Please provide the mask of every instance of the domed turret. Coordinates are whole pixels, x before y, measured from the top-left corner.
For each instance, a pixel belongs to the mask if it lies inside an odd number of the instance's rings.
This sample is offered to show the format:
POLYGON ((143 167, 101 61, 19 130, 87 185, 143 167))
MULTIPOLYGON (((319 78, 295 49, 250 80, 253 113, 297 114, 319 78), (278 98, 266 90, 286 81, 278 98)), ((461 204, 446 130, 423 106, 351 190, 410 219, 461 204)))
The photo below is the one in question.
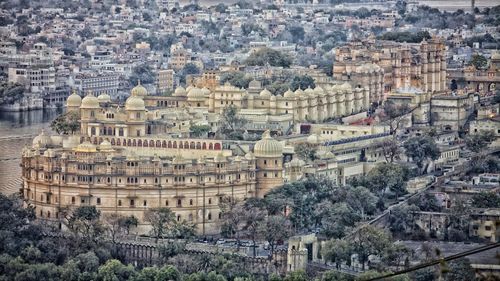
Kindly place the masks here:
POLYGON ((312 90, 309 86, 304 92, 307 96, 314 96, 314 93, 313 88, 312 90))
POLYGON ((204 97, 208 97, 209 96, 211 92, 208 88, 204 87, 201 89, 202 93, 206 96, 204 97))
POLYGON ((145 104, 142 98, 141 98, 134 96, 130 96, 126 101, 125 106, 125 110, 130 111, 146 110, 145 109, 145 104))
POLYGON ((80 108, 83 109, 96 109, 100 108, 99 106, 99 102, 97 98, 89 92, 82 100, 80 108))
POLYGON ((344 91, 350 91, 352 90, 352 86, 347 82, 346 82, 340 86, 340 89, 344 91))
POLYGON ((33 139, 33 143, 32 141, 33 146, 44 147, 51 145, 51 137, 45 134, 45 130, 42 129, 41 133, 33 139))
POLYGON ((294 93, 289 89, 284 93, 284 97, 287 98, 292 98, 294 95, 294 93))
POLYGON ((261 87, 261 82, 257 80, 251 80, 253 81, 249 82, 249 84, 248 88, 251 89, 260 89, 261 87))
POLYGON ((73 92, 70 96, 69 95, 66 101, 66 105, 70 110, 72 109, 76 109, 80 108, 82 102, 82 98, 74 91, 73 92))
POLYGON ((270 98, 272 94, 271 93, 269 90, 268 91, 266 87, 265 89, 260 92, 259 96, 265 98, 270 98))
POLYGON ((261 141, 257 141, 254 147, 254 153, 256 157, 281 157, 283 149, 281 143, 280 143, 272 138, 269 131, 267 131, 263 133, 261 141))
POLYGON ((186 96, 187 94, 186 90, 181 86, 180 86, 176 88, 174 93, 173 96, 186 96))
POLYGON ((194 87, 187 93, 188 100, 197 100, 204 99, 205 97, 205 95, 201 89, 196 87, 194 87))
POLYGON ((141 84, 140 79, 138 82, 138 85, 131 90, 131 96, 141 97, 149 95, 148 94, 147 89, 143 86, 141 84))
POLYGON ((113 150, 112 147, 111 143, 107 140, 104 140, 100 143, 99 147, 101 151, 109 151, 113 150))
POLYGON ((96 146, 89 142, 90 141, 85 141, 76 147, 75 150, 77 152, 96 152, 96 146))
POLYGON ((314 88, 314 92, 319 95, 325 94, 324 93, 324 91, 321 87, 317 86, 314 88))
POLYGON ((107 94, 102 94, 97 97, 99 103, 107 103, 111 102, 111 99, 109 95, 107 94))

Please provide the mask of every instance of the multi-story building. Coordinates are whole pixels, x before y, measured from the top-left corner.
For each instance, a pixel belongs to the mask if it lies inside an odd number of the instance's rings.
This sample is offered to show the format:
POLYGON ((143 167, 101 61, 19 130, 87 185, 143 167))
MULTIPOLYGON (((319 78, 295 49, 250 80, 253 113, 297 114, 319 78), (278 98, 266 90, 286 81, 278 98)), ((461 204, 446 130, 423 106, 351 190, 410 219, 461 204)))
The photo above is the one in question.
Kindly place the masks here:
MULTIPOLYGON (((383 92, 388 93, 399 88, 406 88, 413 87, 418 88, 425 92, 436 93, 442 92, 446 90, 446 63, 445 46, 443 42, 437 39, 433 39, 419 44, 404 44, 382 41, 368 41, 352 43, 336 49, 335 63, 333 69, 333 77, 337 80, 346 80, 361 83, 365 70, 359 69, 364 65, 376 64, 381 70, 369 70, 368 72, 371 76, 383 74, 383 92)), ((378 78, 369 78, 378 82, 378 78)))
POLYGON ((484 69, 476 69, 473 65, 458 69, 452 69, 448 70, 448 84, 460 91, 464 91, 467 93, 476 92, 482 95, 494 94, 495 90, 499 89, 500 85, 500 52, 496 52, 492 54, 488 68, 484 69))
POLYGON ((112 72, 83 72, 76 75, 74 79, 75 86, 78 91, 82 94, 90 92, 97 94, 101 94, 116 95, 118 91, 120 78, 118 73, 112 72))
POLYGON ((174 70, 168 69, 163 69, 158 71, 157 80, 157 88, 158 92, 163 93, 174 90, 175 79, 174 78, 175 73, 174 70))
POLYGON ((106 106, 111 102, 106 94, 95 97, 89 94, 82 99, 74 93, 67 100, 68 111, 79 111, 81 116, 81 133, 70 136, 48 136, 43 132, 33 140, 33 147, 24 149, 22 162, 23 172, 23 195, 35 208, 38 217, 53 221, 61 220, 63 210, 84 205, 94 205, 104 214, 114 213, 127 216, 134 215, 140 220, 139 233, 146 233, 149 229, 148 223, 144 221, 144 212, 153 207, 168 207, 174 212, 178 221, 187 221, 196 225, 198 231, 204 234, 217 233, 219 229, 220 210, 218 205, 224 196, 242 200, 249 197, 261 197, 273 188, 283 183, 283 148, 280 142, 273 139, 268 132, 264 133, 262 139, 254 144, 253 150, 242 157, 227 149, 222 141, 211 139, 194 139, 176 138, 159 134, 150 134, 147 129, 151 123, 145 108, 143 98, 147 93, 141 85, 132 90, 132 95, 127 99, 124 109, 106 106))

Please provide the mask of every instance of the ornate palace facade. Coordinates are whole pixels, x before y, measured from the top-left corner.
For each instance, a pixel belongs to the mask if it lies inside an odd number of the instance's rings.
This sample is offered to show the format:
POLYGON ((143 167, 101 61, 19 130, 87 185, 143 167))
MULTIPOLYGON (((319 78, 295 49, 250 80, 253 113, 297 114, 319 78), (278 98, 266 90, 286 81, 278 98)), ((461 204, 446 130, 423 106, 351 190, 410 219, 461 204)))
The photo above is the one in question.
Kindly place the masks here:
POLYGON ((246 155, 236 155, 220 141, 211 139, 186 139, 172 137, 167 134, 152 134, 148 130, 155 124, 155 113, 145 110, 143 97, 147 94, 142 86, 134 88, 123 109, 110 103, 109 97, 102 95, 97 98, 89 94, 82 100, 76 93, 69 97, 67 103, 68 111, 79 111, 81 118, 81 131, 79 135, 65 136, 49 136, 43 132, 33 140, 33 146, 24 148, 22 161, 23 195, 35 208, 38 217, 55 221, 61 220, 63 210, 82 205, 95 205, 103 214, 112 213, 135 216, 140 220, 139 233, 146 233, 149 227, 143 218, 145 210, 156 207, 170 207, 175 213, 178 221, 186 221, 195 224, 199 233, 206 234, 217 233, 219 229, 217 222, 220 216, 219 203, 224 196, 241 199, 252 197, 261 197, 274 187, 283 184, 283 167, 282 144, 273 139, 267 131, 246 155))

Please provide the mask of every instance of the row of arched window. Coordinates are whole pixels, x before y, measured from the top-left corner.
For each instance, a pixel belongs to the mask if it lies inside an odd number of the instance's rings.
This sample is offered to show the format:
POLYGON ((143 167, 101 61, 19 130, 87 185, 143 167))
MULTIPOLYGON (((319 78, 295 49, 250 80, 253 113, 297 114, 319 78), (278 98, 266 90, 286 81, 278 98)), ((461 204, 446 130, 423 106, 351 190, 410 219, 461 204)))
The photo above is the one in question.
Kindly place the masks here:
MULTIPOLYGON (((189 141, 179 141, 173 140, 166 141, 154 140, 130 139, 115 139, 113 138, 109 140, 112 145, 124 146, 139 147, 147 147, 183 149, 189 149, 212 150, 221 150, 221 143, 213 143, 189 141)), ((95 138, 93 143, 97 145, 103 141, 103 138, 95 138)))

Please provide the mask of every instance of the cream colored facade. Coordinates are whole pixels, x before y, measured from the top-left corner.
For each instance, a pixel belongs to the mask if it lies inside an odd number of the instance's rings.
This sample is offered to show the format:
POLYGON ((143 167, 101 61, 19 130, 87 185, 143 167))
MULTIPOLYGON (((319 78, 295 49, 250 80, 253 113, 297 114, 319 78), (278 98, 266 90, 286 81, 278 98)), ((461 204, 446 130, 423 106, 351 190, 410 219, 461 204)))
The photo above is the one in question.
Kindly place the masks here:
POLYGON ((236 155, 219 140, 203 139, 175 138, 167 134, 151 134, 149 120, 154 120, 156 113, 146 111, 143 98, 148 94, 141 85, 134 88, 123 109, 118 106, 110 106, 109 96, 102 95, 97 98, 89 94, 82 100, 76 93, 67 98, 68 111, 81 111, 81 131, 78 135, 66 136, 48 136, 43 132, 33 140, 32 147, 24 149, 22 161, 23 195, 36 209, 36 216, 55 221, 60 220, 64 209, 84 205, 94 205, 103 213, 117 213, 125 216, 134 215, 139 219, 138 233, 148 233, 149 227, 143 218, 145 210, 156 207, 168 207, 176 214, 177 220, 194 223, 201 234, 214 234, 219 232, 219 201, 225 196, 240 199, 263 196, 273 188, 283 183, 283 148, 280 142, 274 140, 268 132, 264 133, 262 140, 256 142, 253 148, 254 154, 250 151, 243 156, 236 155))
POLYGON ((415 87, 420 89, 425 92, 436 93, 442 92, 446 90, 446 47, 443 41, 438 39, 434 39, 418 44, 404 44, 382 41, 376 41, 354 42, 340 48, 336 49, 335 63, 333 69, 333 77, 337 80, 353 81, 356 83, 363 83, 363 78, 368 78, 379 86, 379 75, 383 74, 383 93, 388 93, 399 88, 415 87), (365 69, 371 69, 368 76, 364 75, 365 69))

